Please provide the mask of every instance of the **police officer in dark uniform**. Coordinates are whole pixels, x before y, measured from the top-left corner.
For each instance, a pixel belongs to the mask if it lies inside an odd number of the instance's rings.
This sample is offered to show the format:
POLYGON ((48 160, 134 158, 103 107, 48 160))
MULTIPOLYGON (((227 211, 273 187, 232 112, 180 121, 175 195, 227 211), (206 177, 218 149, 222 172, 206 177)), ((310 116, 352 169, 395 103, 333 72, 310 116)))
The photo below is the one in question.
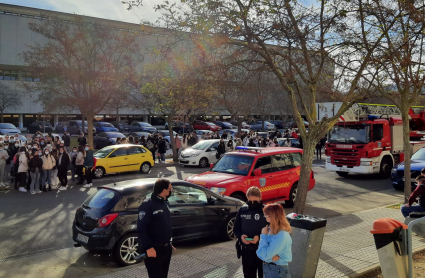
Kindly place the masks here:
POLYGON ((167 278, 172 252, 172 234, 171 227, 170 212, 166 201, 171 194, 172 188, 170 181, 165 179, 158 179, 155 183, 153 193, 151 197, 146 199, 139 207, 138 223, 137 230, 139 242, 139 254, 146 252, 145 264, 150 278, 167 278))
POLYGON ((263 276, 262 260, 258 258, 256 251, 258 248, 259 241, 262 230, 267 224, 263 211, 264 206, 261 201, 261 193, 258 187, 253 186, 248 189, 247 194, 248 202, 240 208, 237 214, 234 229, 234 233, 238 239, 237 246, 240 251, 242 258, 243 273, 245 278, 256 278, 258 272, 258 277, 262 278, 263 276))

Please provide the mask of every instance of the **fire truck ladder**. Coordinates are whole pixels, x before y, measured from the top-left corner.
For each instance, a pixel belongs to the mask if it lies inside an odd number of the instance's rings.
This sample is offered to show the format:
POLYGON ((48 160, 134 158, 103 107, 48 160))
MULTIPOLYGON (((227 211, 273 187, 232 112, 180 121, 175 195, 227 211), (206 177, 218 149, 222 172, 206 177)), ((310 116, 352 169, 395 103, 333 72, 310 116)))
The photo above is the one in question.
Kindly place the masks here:
MULTIPOLYGON (((354 115, 359 118, 361 117, 365 117, 372 114, 373 115, 388 115, 389 117, 396 116, 401 116, 401 113, 399 109, 394 105, 377 104, 361 103, 357 103, 352 106, 351 111, 354 115)), ((411 106, 412 110, 417 114, 418 114, 423 111, 425 111, 425 106, 411 106)))

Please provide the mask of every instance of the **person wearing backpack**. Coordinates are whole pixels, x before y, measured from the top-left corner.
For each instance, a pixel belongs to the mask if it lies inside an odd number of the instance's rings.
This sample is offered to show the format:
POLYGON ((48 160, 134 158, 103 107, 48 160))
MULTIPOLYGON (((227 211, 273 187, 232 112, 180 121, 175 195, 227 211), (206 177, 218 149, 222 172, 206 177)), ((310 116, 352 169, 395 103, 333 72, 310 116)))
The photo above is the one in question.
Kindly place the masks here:
POLYGON ((152 135, 148 135, 148 137, 146 141, 146 147, 152 154, 154 160, 155 162, 155 153, 157 148, 155 142, 156 144, 155 139, 152 135))

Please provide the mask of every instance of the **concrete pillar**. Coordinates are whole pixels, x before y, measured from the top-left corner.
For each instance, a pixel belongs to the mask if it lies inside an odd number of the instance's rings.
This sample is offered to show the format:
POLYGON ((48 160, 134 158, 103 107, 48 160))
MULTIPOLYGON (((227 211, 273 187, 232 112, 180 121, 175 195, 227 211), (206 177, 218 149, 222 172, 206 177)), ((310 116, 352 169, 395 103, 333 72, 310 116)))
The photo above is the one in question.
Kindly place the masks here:
POLYGON ((143 122, 148 122, 149 121, 149 117, 148 119, 149 115, 142 115, 143 122))
POLYGON ((23 114, 19 114, 19 128, 23 128, 23 114))
POLYGON ((58 123, 59 116, 56 114, 54 115, 53 116, 53 120, 54 122, 53 127, 56 127, 58 123))
POLYGON ((215 115, 213 115, 211 119, 212 123, 213 122, 217 120, 217 116, 215 115))

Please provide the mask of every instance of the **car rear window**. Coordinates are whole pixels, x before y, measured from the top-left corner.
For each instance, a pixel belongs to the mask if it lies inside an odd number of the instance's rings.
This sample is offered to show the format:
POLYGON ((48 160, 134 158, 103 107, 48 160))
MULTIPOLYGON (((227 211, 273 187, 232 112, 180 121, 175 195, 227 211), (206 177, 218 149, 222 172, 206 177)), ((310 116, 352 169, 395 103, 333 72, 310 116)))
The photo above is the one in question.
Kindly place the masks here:
POLYGON ((87 198, 83 204, 83 206, 93 209, 106 209, 112 206, 113 205, 121 198, 121 194, 113 190, 105 189, 101 189, 94 194, 92 194, 88 199, 87 198))

